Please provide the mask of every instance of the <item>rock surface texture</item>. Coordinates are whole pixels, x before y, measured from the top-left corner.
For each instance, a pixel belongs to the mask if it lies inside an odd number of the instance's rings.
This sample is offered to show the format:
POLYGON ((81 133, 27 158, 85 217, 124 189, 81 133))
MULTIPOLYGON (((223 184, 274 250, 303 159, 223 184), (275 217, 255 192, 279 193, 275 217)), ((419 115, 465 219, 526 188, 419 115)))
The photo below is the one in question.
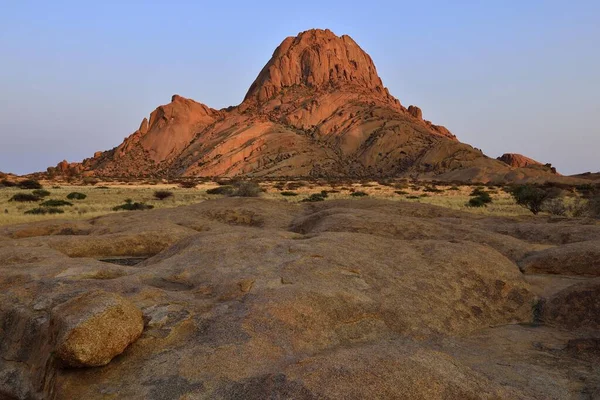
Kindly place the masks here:
POLYGON ((158 107, 119 147, 99 153, 79 164, 61 163, 47 171, 53 174, 141 177, 150 176, 247 176, 268 177, 293 176, 331 177, 335 176, 362 177, 411 176, 434 177, 441 180, 484 181, 539 181, 569 179, 555 176, 545 169, 517 168, 504 162, 487 157, 481 151, 459 141, 449 130, 423 119, 422 112, 417 106, 405 107, 385 88, 369 55, 349 36, 337 36, 329 30, 310 30, 284 40, 252 84, 241 104, 227 109, 215 110, 189 99, 174 95, 171 103, 158 107))
POLYGON ((59 335, 57 340, 56 355, 67 365, 73 367, 79 367, 102 366, 107 364, 116 356, 120 354, 141 335, 144 325, 141 311, 128 301, 115 294, 98 291, 99 292, 90 292, 66 302, 53 309, 54 323, 58 325, 59 335))
POLYGON ((594 399, 600 384, 600 316, 597 266, 582 268, 585 258, 575 259, 572 268, 566 255, 579 245, 593 256, 592 243, 600 240, 600 226, 573 219, 548 222, 544 217, 501 218, 480 216, 422 204, 368 199, 339 200, 298 204, 262 199, 225 198, 178 208, 114 214, 76 222, 58 220, 0 227, 0 398, 19 399, 362 399, 594 399), (564 267, 539 268, 536 259, 560 259, 564 267), (105 365, 101 367, 72 368, 68 365, 105 365))

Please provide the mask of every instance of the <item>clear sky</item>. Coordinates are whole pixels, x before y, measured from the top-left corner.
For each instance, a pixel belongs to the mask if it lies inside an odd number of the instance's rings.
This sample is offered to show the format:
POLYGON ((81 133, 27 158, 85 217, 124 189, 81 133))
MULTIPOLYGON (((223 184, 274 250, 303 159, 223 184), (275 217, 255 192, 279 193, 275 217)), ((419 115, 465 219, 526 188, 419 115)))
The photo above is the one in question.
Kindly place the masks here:
POLYGON ((0 0, 0 171, 20 173, 39 171, 64 159, 74 162, 119 145, 156 106, 168 103, 174 92, 217 108, 239 104, 262 66, 267 62, 276 46, 286 37, 311 28, 329 28, 338 35, 349 34, 371 55, 387 88, 406 106, 413 104, 422 107, 425 118, 449 128, 460 139, 495 157, 505 152, 517 152, 556 166, 560 172, 569 174, 600 169, 600 1, 450 1, 234 1, 57 1, 0 0))

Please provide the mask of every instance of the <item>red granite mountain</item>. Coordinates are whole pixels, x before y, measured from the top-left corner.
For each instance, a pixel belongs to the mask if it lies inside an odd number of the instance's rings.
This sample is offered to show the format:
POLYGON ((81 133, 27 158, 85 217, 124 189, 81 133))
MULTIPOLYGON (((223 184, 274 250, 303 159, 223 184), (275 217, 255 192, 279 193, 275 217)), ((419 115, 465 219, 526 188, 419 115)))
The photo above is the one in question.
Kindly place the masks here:
POLYGON ((101 176, 238 176, 273 177, 280 176, 347 177, 433 176, 439 179, 479 180, 516 180, 547 175, 545 171, 513 167, 484 155, 480 150, 459 142, 449 130, 423 119, 421 110, 415 106, 404 107, 384 86, 369 55, 349 36, 337 36, 329 30, 310 30, 284 40, 254 82, 240 105, 220 110, 215 110, 193 100, 174 95, 170 103, 159 107, 120 146, 108 151, 95 153, 94 157, 75 164, 64 162, 48 171, 63 174, 74 173, 101 176))

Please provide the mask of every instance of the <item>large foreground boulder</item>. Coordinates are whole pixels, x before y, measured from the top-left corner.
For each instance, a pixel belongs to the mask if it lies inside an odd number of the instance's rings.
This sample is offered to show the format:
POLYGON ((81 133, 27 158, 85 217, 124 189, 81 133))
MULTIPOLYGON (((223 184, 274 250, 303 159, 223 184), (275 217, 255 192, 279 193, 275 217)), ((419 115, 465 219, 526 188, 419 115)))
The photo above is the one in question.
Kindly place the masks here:
POLYGON ((141 335, 144 325, 141 311, 129 301, 118 295, 101 291, 94 291, 80 296, 58 306, 53 310, 55 321, 59 326, 59 333, 56 354, 66 365, 74 367, 89 367, 106 365, 116 356, 120 354, 141 335))

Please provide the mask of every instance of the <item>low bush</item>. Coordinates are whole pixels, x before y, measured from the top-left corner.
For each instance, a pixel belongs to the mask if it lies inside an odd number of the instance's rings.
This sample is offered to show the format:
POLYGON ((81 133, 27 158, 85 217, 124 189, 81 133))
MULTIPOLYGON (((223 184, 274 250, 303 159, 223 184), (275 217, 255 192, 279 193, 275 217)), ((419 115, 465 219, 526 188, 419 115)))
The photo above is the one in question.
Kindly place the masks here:
POLYGON ((308 197, 302 200, 302 202, 315 202, 324 201, 325 199, 322 194, 323 193, 316 193, 312 194, 308 197))
POLYGON ((134 202, 130 199, 126 199, 124 204, 117 206, 113 207, 113 210, 116 211, 122 210, 131 211, 145 210, 154 208, 154 206, 150 205, 140 202, 134 202))
POLYGON ((452 191, 456 191, 460 190, 460 188, 456 186, 453 186, 451 187, 446 190, 452 191))
POLYGON ((67 199, 74 200, 84 200, 87 196, 88 195, 78 192, 72 192, 67 195, 67 199))
POLYGON ((466 205, 468 207, 484 207, 488 204, 480 197, 478 196, 470 199, 469 200, 466 205))
POLYGON ((0 181, 0 187, 13 187, 17 186, 17 183, 10 181, 6 179, 4 179, 0 181))
POLYGON ((424 190, 424 192, 435 193, 440 193, 444 191, 435 187, 426 187, 424 190))
POLYGON ((39 207, 27 211, 26 210, 24 214, 38 215, 53 214, 60 214, 64 213, 64 210, 60 209, 61 208, 49 207, 39 207))
POLYGON ((207 190, 206 193, 212 195, 229 195, 233 194, 234 190, 235 189, 231 186, 227 185, 228 186, 221 186, 207 190))
POLYGON ((29 180, 25 180, 18 183, 17 186, 22 189, 31 189, 29 190, 36 189, 42 189, 42 185, 37 181, 32 179, 27 179, 29 180))
POLYGON ((559 216, 566 216, 569 209, 562 198, 553 198, 555 199, 550 199, 544 202, 542 206, 542 210, 552 215, 559 216))
POLYGON ((249 181, 242 181, 235 184, 234 187, 235 189, 231 196, 240 197, 259 197, 262 192, 262 190, 259 184, 255 182, 249 181))
POLYGON ((467 204, 467 206, 474 207, 479 207, 484 206, 490 203, 492 203, 492 199, 489 193, 481 188, 477 188, 471 192, 470 196, 472 197, 467 204))
POLYGON ((291 191, 284 191, 280 193, 283 196, 289 197, 293 196, 297 196, 298 194, 298 193, 291 191))
POLYGON ((33 194, 41 198, 49 196, 51 194, 49 191, 42 189, 36 189, 38 190, 33 190, 32 194, 33 194))
POLYGON ((197 182, 195 181, 183 181, 179 182, 180 187, 189 189, 194 188, 197 186, 197 182))
POLYGON ((154 192, 154 197, 159 200, 163 200, 173 196, 173 192, 166 190, 158 190, 154 192))
POLYGON ((37 196, 31 193, 16 193, 16 194, 12 196, 9 200, 9 201, 22 202, 36 202, 40 200, 41 199, 37 196))
POLYGON ((396 194, 401 195, 408 195, 409 193, 409 192, 402 190, 399 190, 395 191, 396 194))
POLYGON ((60 199, 50 199, 41 203, 40 205, 44 207, 57 207, 68 206, 72 206, 73 204, 67 201, 60 199))
POLYGON ((420 197, 415 195, 411 195, 406 197, 408 199, 419 199, 420 197))
POLYGON ((361 191, 356 191, 350 194, 350 195, 354 197, 362 197, 367 196, 369 195, 365 192, 361 191))

